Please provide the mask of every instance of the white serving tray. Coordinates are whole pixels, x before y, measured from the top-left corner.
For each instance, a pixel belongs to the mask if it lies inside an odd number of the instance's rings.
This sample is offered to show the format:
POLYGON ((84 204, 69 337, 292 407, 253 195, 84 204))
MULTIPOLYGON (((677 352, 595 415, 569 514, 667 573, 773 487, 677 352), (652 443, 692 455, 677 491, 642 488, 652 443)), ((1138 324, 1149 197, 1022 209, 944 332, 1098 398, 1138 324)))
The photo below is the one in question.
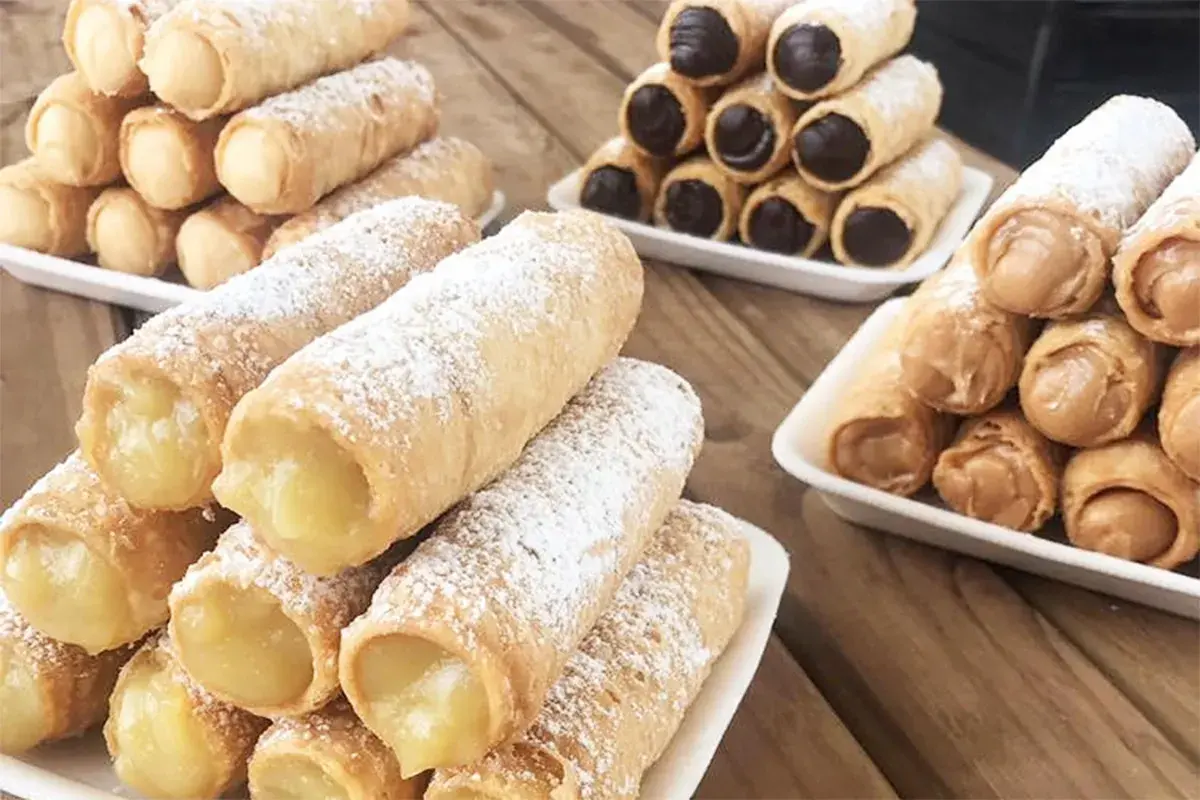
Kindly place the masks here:
MULTIPOLYGON (((615 217, 612 221, 630 237, 639 255, 795 292, 841 301, 868 302, 883 299, 901 287, 921 281, 938 271, 947 262, 970 228, 986 201, 993 183, 991 175, 972 168, 964 168, 962 190, 925 252, 903 270, 843 266, 834 262, 781 255, 727 242, 718 242, 615 217)), ((580 175, 582 170, 576 169, 552 186, 547 194, 547 203, 556 210, 579 208, 580 175)))
MULTIPOLYGON (((199 295, 203 292, 188 286, 176 267, 162 278, 150 278, 102 269, 90 264, 43 254, 0 243, 0 267, 17 279, 28 284, 153 313, 158 313, 199 295)), ((492 204, 477 221, 482 229, 498 218, 505 205, 505 195, 499 190, 494 192, 492 204)))
POLYGON ((829 471, 825 449, 829 427, 845 387, 854 377, 859 366, 901 310, 905 299, 895 299, 879 307, 822 373, 773 435, 772 450, 776 461, 789 473, 818 491, 832 511, 851 522, 897 534, 921 542, 1035 573, 1194 619, 1200 619, 1200 579, 1181 572, 1164 570, 1067 545, 1060 529, 1049 528, 1046 536, 1024 534, 946 510, 931 492, 918 499, 903 498, 849 481, 829 471))
MULTIPOLYGON (((751 550, 747 604, 743 623, 718 661, 667 750, 645 776, 641 796, 658 800, 689 800, 700 783, 737 708, 752 681, 769 638, 789 572, 788 553, 770 534, 747 524, 746 531, 751 550)), ((19 758, 0 755, 0 789, 29 800, 106 800, 141 797, 119 783, 111 767, 100 732, 94 730, 86 736, 40 748, 19 758)), ((226 796, 245 798, 244 786, 226 796)))

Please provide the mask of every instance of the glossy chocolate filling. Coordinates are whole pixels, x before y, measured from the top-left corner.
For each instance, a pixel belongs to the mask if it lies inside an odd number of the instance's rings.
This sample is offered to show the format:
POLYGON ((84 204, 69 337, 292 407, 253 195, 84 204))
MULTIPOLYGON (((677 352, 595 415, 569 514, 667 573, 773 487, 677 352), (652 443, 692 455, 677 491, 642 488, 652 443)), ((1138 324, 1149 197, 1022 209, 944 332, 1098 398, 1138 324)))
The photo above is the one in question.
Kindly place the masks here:
POLYGON ((779 197, 770 197, 756 206, 751 213, 748 226, 749 244, 760 249, 785 254, 793 254, 802 252, 810 241, 815 231, 814 226, 788 201, 779 197))
POLYGON ((724 216, 723 202, 718 191, 706 182, 695 179, 684 179, 671 184, 666 191, 665 215, 669 226, 674 230, 707 238, 712 237, 720 227, 724 216))
POLYGON ((585 208, 605 214, 635 220, 641 216, 642 205, 637 186, 636 176, 630 170, 614 166, 603 166, 593 171, 587 178, 582 189, 580 199, 581 205, 585 208))
POLYGON ((770 160, 775 150, 776 142, 774 127, 766 116, 753 106, 736 104, 725 108, 716 121, 715 137, 716 155, 723 163, 734 169, 745 171, 753 171, 761 168, 770 160))
POLYGON ((839 37, 824 25, 811 25, 807 24, 791 27, 778 39, 772 57, 776 75, 788 86, 801 92, 814 92, 825 86, 837 76, 842 61, 839 37))
POLYGON ((870 143, 861 127, 851 119, 838 113, 830 113, 810 123, 795 136, 793 144, 800 161, 806 169, 819 178, 829 182, 845 181, 855 176, 865 164, 870 150, 870 143))
POLYGON ((672 24, 670 31, 670 65, 675 72, 694 79, 722 75, 733 69, 737 61, 739 44, 737 38, 722 15, 710 8, 688 8, 678 14, 672 24))
POLYGON ((900 260, 909 250, 912 240, 912 233, 903 220, 893 211, 887 208, 864 206, 853 211, 845 221, 842 236, 842 244, 852 259, 857 263, 869 266, 888 266, 900 260))
POLYGON ((650 84, 638 88, 631 97, 626 107, 626 121, 631 138, 643 149, 657 156, 672 156, 685 132, 686 122, 682 106, 673 93, 662 85, 650 84))

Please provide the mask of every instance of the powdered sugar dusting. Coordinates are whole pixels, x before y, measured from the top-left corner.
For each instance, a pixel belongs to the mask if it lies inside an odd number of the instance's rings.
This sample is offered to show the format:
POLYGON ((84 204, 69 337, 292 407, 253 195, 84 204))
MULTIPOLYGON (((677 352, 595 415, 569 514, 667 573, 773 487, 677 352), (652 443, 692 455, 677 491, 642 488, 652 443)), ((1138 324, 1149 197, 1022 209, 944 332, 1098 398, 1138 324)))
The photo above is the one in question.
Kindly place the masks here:
MULTIPOLYGON (((954 147, 944 140, 935 137, 917 145, 914 149, 883 169, 864 184, 863 188, 878 186, 884 183, 897 186, 919 187, 927 191, 946 186, 953 176, 961 173, 961 159, 954 147)), ((953 180, 954 186, 957 193, 958 180, 953 180)))
POLYGON ((931 126, 941 106, 942 89, 935 66, 909 55, 903 55, 892 60, 870 73, 859 83, 844 94, 817 104, 814 109, 828 109, 817 114, 837 112, 839 107, 850 102, 851 98, 862 97, 865 105, 874 110, 882 130, 895 126, 910 127, 908 118, 918 109, 927 114, 931 126))
MULTIPOLYGON (((915 13, 912 0, 805 0, 792 6, 787 17, 787 24, 797 26, 806 24, 829 22, 836 33, 847 31, 853 32, 853 42, 868 42, 874 52, 874 43, 892 41, 896 45, 893 51, 898 50, 911 35, 915 13)), ((852 46, 851 42, 842 41, 842 47, 852 46)))
POLYGON ((1131 229, 1126 234, 1125 240, 1131 242, 1134 238, 1144 236, 1154 231, 1166 231, 1181 223, 1185 219, 1200 214, 1200 154, 1193 157, 1188 167, 1174 179, 1162 194, 1131 229))
POLYGON ((0 590, 0 645, 12 646, 22 653, 29 664, 35 672, 49 678, 51 674, 70 667, 81 681, 87 678, 85 672, 94 671, 100 658, 90 656, 80 647, 60 642, 39 632, 31 626, 10 603, 4 593, 0 590))
POLYGON ((132 12, 142 21, 144 25, 148 26, 164 15, 181 2, 181 0, 108 0, 114 7, 132 12))

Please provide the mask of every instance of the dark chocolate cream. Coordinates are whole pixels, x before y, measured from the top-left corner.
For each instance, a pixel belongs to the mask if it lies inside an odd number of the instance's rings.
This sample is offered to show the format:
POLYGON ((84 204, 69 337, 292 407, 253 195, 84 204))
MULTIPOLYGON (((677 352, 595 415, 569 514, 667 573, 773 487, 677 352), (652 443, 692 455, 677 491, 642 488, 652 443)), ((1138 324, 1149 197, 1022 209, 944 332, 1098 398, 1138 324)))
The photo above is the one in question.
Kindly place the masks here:
POLYGON ((670 65, 675 72, 694 79, 722 75, 733 69, 737 61, 739 45, 737 38, 722 15, 711 8, 689 8, 680 12, 673 21, 670 31, 670 65))
POLYGON ((580 202, 583 207, 605 214, 635 220, 640 217, 641 201, 634 173, 630 170, 614 166, 604 166, 596 169, 588 176, 581 191, 580 202))
POLYGON ((842 243, 846 251, 855 262, 869 266, 888 266, 900 260, 911 247, 912 233, 902 219, 893 211, 888 208, 865 206, 854 210, 845 221, 842 234, 842 243))
POLYGON ((830 182, 838 182, 850 179, 858 173, 866 162, 870 151, 870 143, 861 127, 853 120, 841 114, 829 113, 811 122, 795 135, 793 143, 795 151, 804 167, 820 179, 830 182))
POLYGON ((707 238, 711 237, 720 228, 723 218, 724 212, 722 199, 718 191, 706 182, 695 179, 686 179, 672 183, 666 191, 665 214, 668 223, 673 230, 707 238))
POLYGON ((803 24, 791 27, 777 39, 772 56, 775 73, 784 84, 799 91, 814 92, 825 86, 836 77, 842 62, 839 37, 824 25, 803 24))
POLYGON ((641 148, 657 156, 671 156, 685 132, 686 123, 682 106, 674 94, 663 85, 649 84, 635 90, 626 107, 626 121, 630 136, 641 148))
POLYGON ((749 220, 749 244, 755 248, 783 254, 795 254, 803 251, 813 236, 815 228, 790 202, 780 197, 770 197, 757 205, 751 212, 749 220))
POLYGON ((742 104, 735 104, 724 109, 716 121, 715 138, 716 152, 714 156, 731 168, 748 172, 760 169, 770 160, 775 149, 776 139, 774 128, 769 119, 755 107, 742 104))

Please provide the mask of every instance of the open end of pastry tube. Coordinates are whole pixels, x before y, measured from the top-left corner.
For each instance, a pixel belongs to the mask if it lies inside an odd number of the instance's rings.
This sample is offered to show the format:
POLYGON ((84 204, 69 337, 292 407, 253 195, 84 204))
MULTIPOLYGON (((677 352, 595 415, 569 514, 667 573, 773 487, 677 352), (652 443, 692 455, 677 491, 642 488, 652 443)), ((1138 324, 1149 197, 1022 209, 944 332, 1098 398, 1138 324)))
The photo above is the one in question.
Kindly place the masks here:
POLYGON ((168 125, 143 125, 137 127, 129 136, 125 151, 125 174, 131 185, 149 202, 161 208, 182 208, 191 200, 192 185, 188 177, 194 169, 190 162, 190 154, 177 133, 168 125))
POLYGON ((580 202, 583 207, 604 214, 635 220, 643 217, 642 201, 638 189, 635 175, 631 170, 615 166, 603 166, 592 171, 587 177, 581 191, 580 202))
POLYGON ((341 784, 313 759, 297 754, 288 754, 256 756, 251 766, 253 794, 266 800, 350 800, 350 796, 341 784))
POLYGON ((223 283, 235 276, 249 271, 260 263, 261 250, 248 248, 249 238, 229 229, 216 220, 200 212, 186 219, 182 225, 176 239, 177 256, 180 268, 189 284, 196 288, 210 289, 223 283))
POLYGON ((0 208, 4 208, 4 213, 0 215, 0 242, 36 250, 49 249, 55 238, 51 223, 49 206, 38 194, 21 190, 10 186, 0 186, 0 208))
POLYGON ((82 184, 90 179, 102 154, 102 148, 91 119, 82 111, 59 104, 52 104, 41 113, 33 136, 38 163, 58 180, 75 184, 82 184))
POLYGON ((1007 442, 998 441, 957 458, 949 450, 942 459, 952 458, 948 469, 939 468, 934 477, 937 491, 950 506, 961 513, 1015 530, 1030 530, 1041 493, 1025 455, 1007 442))
POLYGON ((823 24, 803 24, 790 27, 777 39, 772 56, 775 75, 787 86, 801 92, 810 93, 818 91, 832 81, 838 74, 842 61, 839 36, 823 24))
POLYGON ((152 46, 142 64, 153 92, 166 102, 190 114, 207 114, 220 98, 226 76, 220 56, 212 44, 193 31, 173 29, 163 34, 152 46))
POLYGON ((670 63, 673 71, 693 79, 720 76, 732 70, 736 64, 739 51, 739 43, 727 20, 718 12, 709 8, 686 8, 675 17, 670 30, 670 63))
POLYGON ((795 133, 793 143, 797 159, 803 168, 819 179, 832 183, 838 183, 852 179, 866 164, 870 151, 870 141, 858 123, 842 114, 829 113, 814 120, 795 133))
POLYGON ((891 418, 867 418, 853 421, 839 429, 833 442, 832 454, 837 472, 853 481, 889 492, 904 495, 915 491, 924 481, 923 472, 926 466, 927 452, 912 424, 903 419, 891 418))
MULTIPOLYGON (((1089 272, 1104 268, 1107 258, 1100 240, 1092 231, 1056 211, 1038 208, 1017 211, 1001 224, 988 242, 984 283, 989 299, 1011 312, 1040 315, 1058 315, 1073 309, 1085 291, 1089 272)), ((1097 292, 1103 287, 1098 283, 1097 292)))
POLYGON ((1174 236, 1141 258, 1134 273, 1134 290, 1146 314, 1152 318, 1160 319, 1169 330, 1180 337, 1200 331, 1200 242, 1174 236))
POLYGON ((1134 402, 1130 387, 1126 382, 1111 379, 1118 371, 1104 353, 1088 344, 1074 344, 1052 354, 1021 385, 1021 404, 1028 420, 1044 434, 1054 440, 1078 447, 1093 446, 1118 437, 1123 433, 1114 434, 1134 402))
POLYGON ((126 195, 111 196, 95 216, 93 222, 93 244, 98 254, 100 262, 105 268, 131 274, 149 276, 158 272, 157 255, 157 229, 138 204, 126 195))
POLYGON ((715 135, 716 152, 712 154, 724 164, 732 169, 749 172, 762 168, 773 156, 776 146, 776 134, 770 119, 757 108, 746 104, 734 104, 724 108, 716 120, 715 135))
POLYGON ((685 132, 686 122, 682 106, 677 97, 665 86, 658 84, 649 84, 640 87, 634 91, 625 108, 626 122, 631 138, 644 150, 654 155, 664 157, 673 155, 685 132))
POLYGON ((884 267, 898 263, 906 256, 912 244, 913 233, 903 219, 892 208, 864 206, 853 210, 845 219, 842 232, 842 243, 847 253, 856 264, 875 267, 884 267))
POLYGON ((815 228, 792 204, 782 197, 769 197, 756 205, 750 214, 748 226, 748 244, 759 249, 790 255, 803 252, 807 247, 815 232, 815 228))
POLYGON ((262 709, 286 706, 301 697, 312 682, 314 672, 312 651, 302 631, 285 613, 274 596, 258 587, 239 588, 225 583, 206 583, 187 595, 173 610, 172 632, 180 660, 197 682, 242 707, 262 709))
POLYGON ((667 223, 674 230, 706 238, 712 237, 720 229, 724 216, 724 205, 719 192, 712 186, 704 181, 696 179, 684 179, 673 182, 667 187, 664 211, 667 223))
POLYGON ((920 400, 933 407, 954 413, 967 414, 981 413, 1000 401, 1016 379, 1015 368, 1004 352, 1001 342, 996 340, 993 333, 959 324, 953 314, 934 314, 922 317, 921 324, 911 325, 902 345, 900 357, 905 385, 920 400))
POLYGON ((257 207, 276 203, 284 193, 289 169, 289 158, 281 142, 267 130, 258 125, 238 125, 222 144, 217 169, 222 185, 237 199, 248 206, 257 207))
POLYGON ((40 689, 33 669, 9 642, 0 642, 0 707, 3 711, 3 721, 0 725, 0 753, 14 754, 23 752, 37 745, 50 733, 48 716, 44 713, 40 689))
POLYGON ((136 62, 141 52, 134 52, 132 46, 136 43, 140 50, 141 36, 131 37, 126 23, 132 25, 132 19, 121 15, 114 6, 103 4, 91 4, 84 9, 77 19, 72 42, 76 62, 91 89, 106 94, 115 94, 124 90, 129 82, 138 76, 136 62))
POLYGON ((1077 546, 1132 561, 1147 562, 1168 552, 1175 539, 1179 523, 1171 509, 1145 492, 1124 488, 1116 488, 1101 492, 1087 501, 1068 530, 1070 540, 1077 546))

